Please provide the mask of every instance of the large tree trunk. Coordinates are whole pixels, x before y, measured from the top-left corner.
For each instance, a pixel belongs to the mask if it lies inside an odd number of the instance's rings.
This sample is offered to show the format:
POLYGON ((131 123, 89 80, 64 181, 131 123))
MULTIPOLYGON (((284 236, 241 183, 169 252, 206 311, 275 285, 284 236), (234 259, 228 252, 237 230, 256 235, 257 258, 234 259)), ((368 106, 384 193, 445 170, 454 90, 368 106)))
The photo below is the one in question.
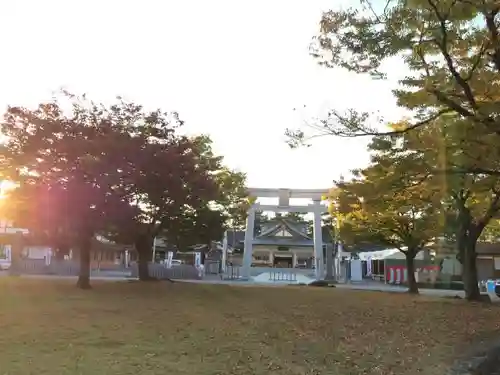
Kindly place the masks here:
POLYGON ((459 220, 456 238, 457 238, 457 259, 462 263, 462 280, 464 284, 464 288, 466 299, 470 301, 479 301, 481 297, 478 282, 478 278, 476 258, 476 244, 480 233, 477 233, 477 231, 471 217, 470 212, 466 207, 458 214, 458 220, 459 220))
POLYGON ((79 247, 80 266, 80 270, 78 279, 77 283, 77 287, 81 289, 91 289, 90 280, 90 270, 91 256, 90 258, 92 238, 93 237, 85 236, 81 238, 80 237, 78 245, 79 247))
POLYGON ((153 243, 154 239, 150 236, 144 235, 137 238, 135 244, 136 250, 138 254, 138 276, 140 281, 147 281, 152 280, 149 274, 149 270, 148 265, 151 260, 153 243))
POLYGON ((21 264, 22 254, 24 247, 25 240, 22 232, 16 232, 13 237, 11 248, 11 263, 9 271, 9 274, 13 275, 17 275, 22 272, 20 262, 21 264))
POLYGON ((462 279, 463 279, 465 295, 467 300, 472 301, 479 301, 481 298, 478 282, 477 262, 476 261, 477 256, 476 251, 476 242, 478 241, 473 238, 469 237, 465 245, 465 251, 463 256, 462 271, 462 279))
POLYGON ((419 294, 418 284, 417 283, 415 277, 415 272, 414 259, 416 255, 417 251, 408 250, 405 254, 406 258, 406 264, 408 280, 408 293, 413 294, 419 294))

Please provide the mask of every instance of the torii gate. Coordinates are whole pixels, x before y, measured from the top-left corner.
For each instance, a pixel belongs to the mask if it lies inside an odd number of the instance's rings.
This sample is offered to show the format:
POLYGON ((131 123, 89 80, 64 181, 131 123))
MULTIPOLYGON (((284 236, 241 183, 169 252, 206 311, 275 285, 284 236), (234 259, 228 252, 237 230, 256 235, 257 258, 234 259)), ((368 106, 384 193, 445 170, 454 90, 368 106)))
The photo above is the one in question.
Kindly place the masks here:
POLYGON ((320 281, 324 276, 323 241, 322 237, 321 214, 328 211, 328 206, 321 204, 322 198, 327 195, 330 189, 288 189, 282 188, 278 189, 266 188, 248 188, 249 197, 258 198, 264 197, 269 198, 274 198, 278 197, 279 201, 277 206, 273 205, 263 205, 256 203, 249 208, 248 212, 244 244, 244 252, 242 272, 243 279, 250 279, 251 275, 252 254, 254 237, 255 215, 256 210, 279 212, 311 212, 314 214, 313 225, 313 236, 315 263, 315 271, 316 279, 320 281), (290 206, 289 198, 302 198, 311 199, 313 203, 306 206, 290 206))

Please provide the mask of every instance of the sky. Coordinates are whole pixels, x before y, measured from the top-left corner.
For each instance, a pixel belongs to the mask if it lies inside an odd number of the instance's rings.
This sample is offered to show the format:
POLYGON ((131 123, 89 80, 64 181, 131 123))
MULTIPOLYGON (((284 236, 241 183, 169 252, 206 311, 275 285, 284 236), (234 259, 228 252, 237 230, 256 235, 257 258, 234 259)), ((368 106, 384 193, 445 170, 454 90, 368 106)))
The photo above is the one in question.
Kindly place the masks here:
POLYGON ((369 111, 380 110, 386 117, 397 118, 400 113, 390 90, 396 87, 396 81, 376 81, 337 69, 322 68, 308 55, 308 45, 317 31, 322 11, 349 5, 350 0, 140 0, 85 0, 18 0, 0 2, 0 39, 3 57, 0 66, 0 108, 10 105, 35 105, 41 101, 50 99, 58 89, 65 88, 75 93, 86 93, 95 101, 108 101, 119 95, 149 107, 178 112, 186 124, 184 131, 191 134, 204 133, 212 137, 216 151, 225 157, 226 165, 246 173, 249 187, 278 188, 330 188, 333 180, 353 168, 361 167, 367 163, 366 139, 339 139, 328 137, 315 141, 312 147, 292 150, 285 143, 284 129, 301 127, 309 118, 321 116, 330 108, 343 110, 351 107, 369 111))

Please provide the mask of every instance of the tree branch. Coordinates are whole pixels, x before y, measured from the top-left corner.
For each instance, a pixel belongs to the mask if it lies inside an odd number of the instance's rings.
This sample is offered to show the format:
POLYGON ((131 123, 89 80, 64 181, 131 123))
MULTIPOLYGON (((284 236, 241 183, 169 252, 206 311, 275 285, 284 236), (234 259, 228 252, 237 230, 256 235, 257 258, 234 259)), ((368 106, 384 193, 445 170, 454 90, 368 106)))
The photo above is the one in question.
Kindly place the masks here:
POLYGON ((492 9, 490 12, 484 12, 483 14, 485 18, 487 28, 490 34, 491 42, 491 47, 493 51, 490 56, 496 69, 500 72, 500 41, 499 34, 497 26, 495 22, 495 18, 500 11, 500 7, 498 5, 497 8, 492 9))
POLYGON ((500 191, 495 191, 491 199, 490 204, 488 208, 484 214, 478 221, 476 228, 479 234, 481 233, 486 226, 495 215, 500 209, 500 191))
POLYGON ((446 24, 447 20, 447 16, 443 16, 440 12, 437 6, 433 0, 428 0, 429 5, 431 6, 435 13, 435 14, 439 21, 442 38, 440 43, 436 38, 435 43, 440 50, 446 62, 446 64, 449 70, 457 83, 462 89, 471 107, 475 110, 477 110, 477 104, 474 95, 470 86, 464 79, 457 70, 454 62, 451 56, 448 51, 448 32, 446 24))

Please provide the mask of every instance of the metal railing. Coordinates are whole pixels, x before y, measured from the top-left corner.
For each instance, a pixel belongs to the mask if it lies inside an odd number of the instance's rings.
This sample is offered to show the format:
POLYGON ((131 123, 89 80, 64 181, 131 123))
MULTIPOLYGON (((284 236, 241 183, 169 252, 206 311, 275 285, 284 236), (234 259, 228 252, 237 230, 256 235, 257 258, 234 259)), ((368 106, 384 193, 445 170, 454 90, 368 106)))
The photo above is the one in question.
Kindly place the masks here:
POLYGON ((271 271, 269 274, 269 281, 281 281, 296 282, 297 280, 297 276, 295 272, 291 271, 271 271))
POLYGON ((24 259, 17 259, 10 265, 9 272, 13 274, 47 275, 76 276, 80 275, 79 274, 80 267, 78 261, 60 260, 52 259, 48 265, 45 259, 32 259, 26 258, 24 259))
POLYGON ((222 274, 221 273, 221 278, 227 280, 235 280, 240 279, 240 266, 235 266, 229 265, 227 266, 226 267, 226 272, 222 274))
MULTIPOLYGON (((149 276, 154 278, 161 279, 184 279, 188 280, 201 279, 202 276, 197 268, 191 265, 182 265, 174 266, 170 268, 166 268, 164 265, 150 262, 148 265, 149 276)), ((138 277, 138 268, 136 263, 133 263, 131 269, 131 277, 138 277)))

